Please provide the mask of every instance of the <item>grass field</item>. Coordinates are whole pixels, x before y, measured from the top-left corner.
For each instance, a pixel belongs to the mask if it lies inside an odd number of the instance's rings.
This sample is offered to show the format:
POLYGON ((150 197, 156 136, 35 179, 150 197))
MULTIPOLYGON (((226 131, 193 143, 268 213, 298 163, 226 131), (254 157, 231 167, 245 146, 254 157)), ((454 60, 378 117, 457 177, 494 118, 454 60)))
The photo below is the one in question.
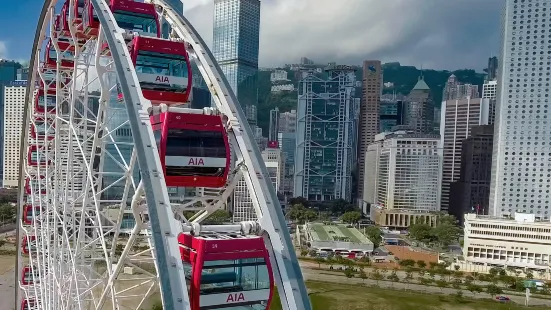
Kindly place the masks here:
MULTIPOLYGON (((497 310, 548 309, 540 307, 526 307, 511 303, 499 303, 492 300, 476 300, 465 297, 459 300, 454 296, 448 296, 427 294, 405 291, 356 286, 352 285, 338 284, 323 282, 307 281, 307 285, 314 310, 412 310, 416 309, 423 310, 484 310, 488 309, 497 310)), ((274 301, 269 310, 278 310, 282 309, 278 296, 274 296, 274 301)))

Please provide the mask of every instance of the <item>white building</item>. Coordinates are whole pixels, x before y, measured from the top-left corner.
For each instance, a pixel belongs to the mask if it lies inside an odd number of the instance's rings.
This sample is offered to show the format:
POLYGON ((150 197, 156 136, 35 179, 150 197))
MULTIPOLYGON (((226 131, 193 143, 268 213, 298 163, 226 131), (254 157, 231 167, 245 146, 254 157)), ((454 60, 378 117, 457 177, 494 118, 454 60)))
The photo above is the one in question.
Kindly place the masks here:
POLYGON ((280 192, 283 179, 283 171, 284 167, 281 149, 275 148, 267 148, 261 154, 268 171, 271 180, 276 192, 280 192))
POLYGON ((287 71, 278 69, 275 69, 271 74, 270 79, 272 83, 282 81, 288 81, 288 75, 287 71))
POLYGON ((487 81, 487 82, 483 84, 483 87, 482 98, 491 99, 496 99, 497 93, 497 81, 495 80, 491 80, 493 81, 487 81))
POLYGON ((362 199, 364 203, 362 205, 362 212, 365 214, 369 214, 369 210, 367 208, 368 205, 372 205, 376 203, 377 199, 377 185, 379 169, 379 157, 381 153, 382 143, 376 142, 368 145, 367 151, 365 156, 364 181, 364 186, 363 195, 362 199))
POLYGON ((294 84, 282 84, 280 85, 272 85, 271 88, 271 92, 275 93, 283 91, 294 91, 295 89, 294 84))
POLYGON ((524 11, 537 9, 550 3, 546 1, 534 1, 530 3, 514 0, 506 0, 502 20, 502 39, 497 88, 497 100, 499 105, 496 111, 492 171, 489 206, 489 214, 499 217, 517 212, 534 214, 542 219, 549 219, 551 202, 550 190, 551 160, 551 122, 548 118, 551 112, 548 96, 550 88, 545 80, 551 73, 551 66, 538 63, 544 61, 539 58, 551 54, 551 45, 543 44, 529 35, 524 35, 523 23, 529 32, 529 27, 548 31, 550 25, 545 18, 539 19, 524 11))
POLYGON ((540 269, 548 269, 551 255, 551 222, 537 220, 535 214, 515 213, 514 218, 509 219, 471 214, 465 214, 464 240, 463 255, 466 262, 472 264, 482 264, 509 267, 540 269))
POLYGON ((404 131, 397 131, 393 133, 383 133, 376 136, 376 143, 381 143, 377 172, 377 195, 375 204, 387 210, 399 209, 431 212, 440 210, 442 152, 439 135, 425 134, 416 134, 404 131))
POLYGON ((22 126, 23 114, 25 105, 26 83, 20 83, 16 86, 5 86, 4 91, 4 120, 3 124, 4 135, 3 144, 3 187, 17 187, 19 184, 19 172, 20 146, 22 134, 28 134, 26 130, 22 131, 22 126))

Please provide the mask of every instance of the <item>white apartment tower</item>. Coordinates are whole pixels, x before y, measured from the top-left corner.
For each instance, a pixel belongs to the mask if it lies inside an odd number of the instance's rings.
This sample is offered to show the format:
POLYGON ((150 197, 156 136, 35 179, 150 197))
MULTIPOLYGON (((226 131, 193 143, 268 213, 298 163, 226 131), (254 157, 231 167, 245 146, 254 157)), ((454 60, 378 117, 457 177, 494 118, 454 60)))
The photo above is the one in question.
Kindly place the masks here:
POLYGON ((261 154, 264 162, 268 171, 269 176, 276 191, 280 193, 284 174, 284 167, 282 153, 281 149, 277 148, 267 148, 261 154))
POLYGON ((429 212, 440 210, 440 200, 442 156, 439 135, 427 134, 419 134, 403 131, 397 131, 393 133, 383 133, 376 136, 376 140, 381 144, 377 168, 377 182, 376 186, 377 194, 375 205, 388 210, 396 209, 429 212))
POLYGON ((492 175, 489 204, 489 214, 495 216, 511 215, 517 212, 535 214, 536 218, 549 219, 551 214, 551 186, 549 182, 551 173, 551 107, 549 100, 549 78, 551 71, 548 58, 551 53, 551 47, 546 40, 551 30, 551 24, 547 18, 543 18, 547 10, 551 10, 551 2, 547 0, 505 0, 502 20, 502 38, 497 87, 497 102, 493 152, 492 175))
POLYGON ((493 124, 495 121, 496 102, 497 94, 497 80, 492 80, 490 81, 486 81, 483 85, 483 87, 482 98, 491 100, 490 101, 490 105, 489 124, 493 124))
POLYGON ((22 123, 25 104, 26 84, 21 83, 16 86, 5 86, 4 91, 4 120, 3 124, 4 128, 3 167, 3 187, 17 187, 19 184, 19 171, 20 147, 22 134, 28 131, 22 131, 22 123))

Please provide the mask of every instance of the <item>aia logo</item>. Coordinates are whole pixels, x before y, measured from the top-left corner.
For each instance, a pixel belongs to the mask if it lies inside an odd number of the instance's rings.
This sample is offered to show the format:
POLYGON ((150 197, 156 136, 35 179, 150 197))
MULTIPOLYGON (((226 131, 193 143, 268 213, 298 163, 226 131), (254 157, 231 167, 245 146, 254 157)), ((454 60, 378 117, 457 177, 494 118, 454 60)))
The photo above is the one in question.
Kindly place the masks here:
POLYGON ((155 80, 155 82, 166 83, 170 83, 169 78, 166 76, 157 76, 155 80))
POLYGON ((242 293, 235 293, 233 294, 229 294, 226 301, 227 303, 230 302, 236 302, 245 301, 244 294, 242 293))
POLYGON ((188 165, 193 166, 204 166, 204 160, 201 158, 190 158, 188 164, 188 165))

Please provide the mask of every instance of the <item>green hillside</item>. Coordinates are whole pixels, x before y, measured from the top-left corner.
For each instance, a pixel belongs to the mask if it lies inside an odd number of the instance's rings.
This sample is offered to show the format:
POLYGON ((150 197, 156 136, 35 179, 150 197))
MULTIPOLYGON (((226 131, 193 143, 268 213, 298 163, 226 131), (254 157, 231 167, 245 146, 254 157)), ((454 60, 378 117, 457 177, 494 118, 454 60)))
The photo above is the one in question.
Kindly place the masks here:
MULTIPOLYGON (((270 93, 271 85, 269 71, 261 71, 259 74, 259 85, 258 126, 262 128, 264 135, 267 135, 269 124, 269 111, 277 106, 281 112, 286 112, 296 108, 297 100, 297 92, 282 92, 275 94, 270 93)), ((454 71, 422 70, 425 80, 431 89, 437 106, 440 105, 444 85, 450 75, 455 74, 460 82, 478 85, 483 85, 484 73, 478 73, 471 69, 463 69, 454 71)), ((402 94, 407 95, 417 81, 422 71, 413 66, 402 66, 397 62, 387 63, 383 65, 383 74, 384 82, 390 82, 394 84, 394 87, 384 89, 384 93, 391 93, 395 90, 397 94, 402 94)), ((288 70, 288 77, 293 84, 297 85, 298 81, 297 72, 288 70)), ((356 76, 361 77, 361 69, 356 76)))

